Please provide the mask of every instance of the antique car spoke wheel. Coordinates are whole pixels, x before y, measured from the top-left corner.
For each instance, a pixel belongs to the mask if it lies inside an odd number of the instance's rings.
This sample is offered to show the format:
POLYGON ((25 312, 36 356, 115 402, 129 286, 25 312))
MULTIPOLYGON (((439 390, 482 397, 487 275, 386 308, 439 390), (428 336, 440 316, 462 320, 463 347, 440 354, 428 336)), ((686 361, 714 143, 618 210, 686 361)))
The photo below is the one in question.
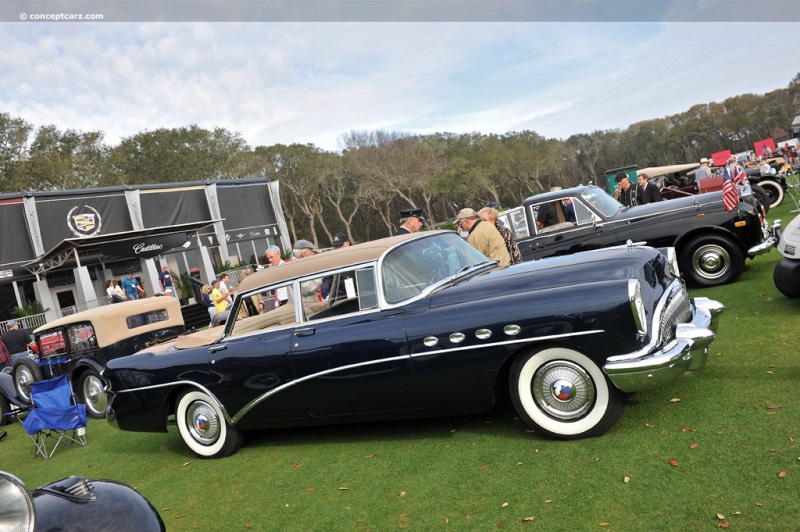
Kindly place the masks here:
POLYGON ((100 419, 105 417, 108 404, 108 398, 101 380, 99 376, 96 372, 90 370, 81 377, 80 387, 82 399, 87 408, 87 414, 93 418, 100 419))
POLYGON ((587 356, 571 349, 556 347, 521 355, 512 366, 510 387, 514 403, 520 417, 535 430, 553 438, 568 439, 597 436, 606 432, 620 416, 623 408, 623 394, 609 382, 599 366, 587 356))
POLYGON ((37 381, 42 380, 42 375, 37 363, 28 358, 21 358, 15 362, 12 371, 14 386, 17 394, 21 401, 27 404, 31 404, 30 388, 30 384, 37 381))
POLYGON ((241 447, 242 439, 237 430, 226 421, 222 412, 215 400, 205 393, 198 391, 190 391, 182 395, 179 400, 176 412, 176 420, 180 434, 187 446, 197 455, 204 458, 220 458, 228 456, 236 452, 241 447))
POLYGON ((681 269, 693 284, 703 287, 720 285, 732 282, 739 278, 744 268, 744 254, 737 245, 728 238, 720 235, 708 235, 695 237, 683 248, 681 269))

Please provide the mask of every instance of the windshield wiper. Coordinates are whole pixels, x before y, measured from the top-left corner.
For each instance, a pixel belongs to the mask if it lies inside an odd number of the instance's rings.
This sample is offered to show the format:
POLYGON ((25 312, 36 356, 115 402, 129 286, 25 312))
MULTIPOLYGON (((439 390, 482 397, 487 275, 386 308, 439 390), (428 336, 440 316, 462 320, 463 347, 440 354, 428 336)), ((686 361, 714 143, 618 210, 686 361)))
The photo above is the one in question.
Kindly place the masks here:
POLYGON ((482 269, 488 265, 496 265, 499 261, 493 261, 487 260, 482 262, 465 266, 463 267, 451 277, 451 283, 456 285, 456 282, 464 277, 463 274, 471 272, 482 269))

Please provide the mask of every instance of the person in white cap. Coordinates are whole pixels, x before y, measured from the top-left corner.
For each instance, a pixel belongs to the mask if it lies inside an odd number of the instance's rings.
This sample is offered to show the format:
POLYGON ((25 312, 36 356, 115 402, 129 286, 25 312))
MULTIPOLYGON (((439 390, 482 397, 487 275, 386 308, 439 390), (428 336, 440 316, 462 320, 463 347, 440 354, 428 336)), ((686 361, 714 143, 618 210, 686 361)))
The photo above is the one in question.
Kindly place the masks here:
POLYGON ((499 268, 507 268, 511 263, 511 259, 502 236, 494 225, 488 222, 483 222, 472 208, 464 208, 458 212, 455 223, 456 228, 464 229, 470 233, 467 240, 471 245, 489 259, 498 261, 499 268))
POLYGON ((700 182, 705 179, 712 177, 712 173, 709 167, 709 160, 706 158, 702 158, 700 161, 700 167, 696 170, 695 175, 695 181, 700 187, 700 182))

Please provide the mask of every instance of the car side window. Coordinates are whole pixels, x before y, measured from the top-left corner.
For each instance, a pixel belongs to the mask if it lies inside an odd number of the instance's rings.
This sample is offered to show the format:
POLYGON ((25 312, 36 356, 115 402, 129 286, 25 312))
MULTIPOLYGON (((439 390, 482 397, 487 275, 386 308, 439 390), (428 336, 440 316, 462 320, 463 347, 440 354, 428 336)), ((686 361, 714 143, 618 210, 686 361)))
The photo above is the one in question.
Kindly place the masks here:
POLYGON ((67 336, 71 344, 72 352, 78 353, 92 349, 97 346, 94 330, 91 324, 87 323, 80 324, 75 324, 67 327, 67 336))
POLYGON ((377 297, 374 268, 353 269, 337 272, 302 282, 310 286, 319 286, 319 301, 306 301, 303 306, 305 319, 313 320, 346 315, 377 307, 377 297))
POLYGON ((63 330, 58 329, 56 330, 44 332, 40 334, 37 340, 39 347, 40 357, 43 358, 51 357, 59 355, 66 354, 67 350, 67 344, 63 330))
POLYGON ((524 208, 520 207, 499 213, 498 219, 503 222, 504 225, 511 230, 515 239, 525 238, 531 235, 525 215, 524 208))
POLYGON ((553 200, 555 201, 545 202, 531 206, 531 212, 536 224, 536 230, 537 234, 543 234, 575 227, 575 223, 571 221, 571 217, 567 206, 563 200, 553 200))
POLYGON ((229 322, 233 322, 230 335, 238 336, 271 328, 289 325, 296 323, 296 312, 294 288, 291 284, 286 284, 275 287, 249 292, 236 299, 235 305, 231 312, 229 322))
POLYGON ((590 224, 596 221, 599 221, 599 218, 578 198, 574 198, 573 202, 577 225, 580 226, 590 224))

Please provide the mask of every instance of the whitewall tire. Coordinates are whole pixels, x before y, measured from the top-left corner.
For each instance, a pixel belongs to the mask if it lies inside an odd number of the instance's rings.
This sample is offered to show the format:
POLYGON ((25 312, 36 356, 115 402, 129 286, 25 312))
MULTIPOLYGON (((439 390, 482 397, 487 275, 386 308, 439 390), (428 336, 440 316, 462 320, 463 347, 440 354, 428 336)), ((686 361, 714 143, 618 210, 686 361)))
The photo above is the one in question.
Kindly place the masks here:
POLYGON ((573 439, 597 436, 607 432, 620 416, 624 405, 623 400, 624 394, 610 383, 600 367, 588 357, 574 350, 561 347, 552 347, 521 354, 513 364, 510 379, 510 388, 513 401, 518 413, 525 423, 543 435, 558 439, 573 439))
POLYGON ((232 455, 241 447, 242 438, 238 431, 227 422, 220 407, 214 399, 204 392, 194 390, 185 393, 179 398, 176 410, 176 420, 179 432, 186 445, 197 455, 203 458, 222 458, 232 455))

